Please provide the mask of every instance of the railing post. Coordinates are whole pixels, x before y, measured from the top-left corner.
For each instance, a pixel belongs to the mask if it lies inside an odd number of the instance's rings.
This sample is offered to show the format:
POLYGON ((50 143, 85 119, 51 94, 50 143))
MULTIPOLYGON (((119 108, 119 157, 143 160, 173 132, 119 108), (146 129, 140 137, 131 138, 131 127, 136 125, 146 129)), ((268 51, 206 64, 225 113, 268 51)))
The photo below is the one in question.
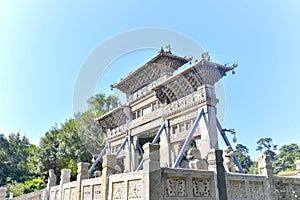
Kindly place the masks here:
POLYGON ((60 199, 63 199, 64 197, 63 183, 64 184, 70 182, 71 173, 71 169, 63 169, 61 170, 60 185, 60 199))
POLYGON ((162 192, 160 162, 160 154, 159 149, 160 151, 160 146, 161 145, 157 144, 145 143, 147 144, 143 145, 144 152, 143 161, 144 159, 143 168, 144 175, 143 173, 144 181, 144 200, 155 200, 162 199, 162 192))
POLYGON ((50 198, 50 191, 52 186, 56 186, 57 178, 56 173, 55 175, 54 169, 50 169, 49 172, 49 174, 47 186, 46 190, 45 199, 49 200, 50 198))
POLYGON ((208 153, 207 155, 208 169, 210 171, 212 171, 217 172, 217 168, 216 157, 215 149, 211 149, 208 153))
POLYGON ((109 185, 109 175, 116 173, 114 168, 116 165, 116 155, 114 154, 109 153, 103 156, 102 168, 102 184, 101 195, 101 199, 104 200, 108 199, 109 185))
POLYGON ((77 164, 77 178, 76 182, 77 180, 76 187, 76 200, 80 200, 81 198, 81 188, 82 180, 87 179, 88 179, 88 171, 90 164, 91 163, 87 163, 81 162, 77 164))
POLYGON ((272 164, 270 158, 270 156, 268 155, 263 154, 258 157, 258 165, 259 175, 264 176, 267 178, 266 187, 266 198, 267 200, 272 199, 273 192, 275 191, 274 188, 273 181, 273 177, 272 164))
POLYGON ((0 187, 0 199, 2 199, 6 198, 6 196, 7 188, 5 187, 0 187))

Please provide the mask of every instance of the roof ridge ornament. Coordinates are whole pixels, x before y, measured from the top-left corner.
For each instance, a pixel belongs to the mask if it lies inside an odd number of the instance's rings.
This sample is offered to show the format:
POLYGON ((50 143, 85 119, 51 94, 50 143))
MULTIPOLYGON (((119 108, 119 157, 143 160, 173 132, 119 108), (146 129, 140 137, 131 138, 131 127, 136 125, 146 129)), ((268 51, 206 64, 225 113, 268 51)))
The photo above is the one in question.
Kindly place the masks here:
POLYGON ((209 61, 210 61, 210 57, 209 52, 205 52, 203 53, 202 54, 202 59, 209 61))

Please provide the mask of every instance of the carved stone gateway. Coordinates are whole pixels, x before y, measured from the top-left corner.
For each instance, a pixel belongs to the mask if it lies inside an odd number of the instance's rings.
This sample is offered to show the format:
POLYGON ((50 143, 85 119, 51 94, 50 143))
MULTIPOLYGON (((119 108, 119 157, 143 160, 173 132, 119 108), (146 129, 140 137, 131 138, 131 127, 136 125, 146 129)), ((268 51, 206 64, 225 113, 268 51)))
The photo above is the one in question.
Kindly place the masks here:
POLYGON ((110 145, 111 152, 116 152, 125 138, 130 137, 125 146, 117 158, 123 160, 125 171, 135 171, 141 161, 142 155, 141 147, 146 143, 153 140, 160 127, 163 123, 167 124, 160 136, 160 166, 164 166, 171 167, 174 163, 179 154, 182 145, 187 137, 193 126, 200 108, 206 109, 205 117, 201 119, 194 134, 197 146, 201 153, 202 157, 206 157, 211 150, 218 147, 218 138, 216 126, 216 105, 218 101, 215 91, 214 85, 228 72, 234 69, 237 65, 235 64, 231 66, 222 65, 212 62, 208 53, 203 54, 201 59, 191 64, 191 59, 174 55, 171 51, 162 49, 157 55, 122 79, 117 83, 112 85, 112 87, 120 90, 127 95, 127 102, 123 105, 114 109, 98 118, 99 124, 107 130, 106 142, 110 145), (184 69, 175 74, 174 72, 184 65, 184 69))

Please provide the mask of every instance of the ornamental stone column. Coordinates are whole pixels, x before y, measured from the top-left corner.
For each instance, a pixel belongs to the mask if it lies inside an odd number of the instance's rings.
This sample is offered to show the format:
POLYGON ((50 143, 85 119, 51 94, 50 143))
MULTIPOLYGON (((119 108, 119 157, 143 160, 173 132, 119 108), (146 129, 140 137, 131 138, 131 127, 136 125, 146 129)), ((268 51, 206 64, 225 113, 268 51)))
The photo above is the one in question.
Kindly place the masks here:
POLYGON ((155 200, 162 199, 162 185, 161 178, 160 157, 160 146, 161 145, 157 144, 145 143, 147 144, 143 145, 144 153, 143 159, 144 159, 143 167, 144 187, 144 200, 155 200))
POLYGON ((88 171, 90 164, 91 163, 81 162, 77 164, 77 178, 76 182, 77 180, 76 187, 76 200, 80 200, 81 198, 81 190, 82 180, 87 179, 88 179, 88 171))
POLYGON ((7 188, 5 187, 0 187, 0 199, 2 199, 6 198, 6 196, 7 188))
POLYGON ((108 199, 109 183, 109 177, 110 175, 115 173, 115 169, 114 169, 116 165, 116 156, 115 154, 107 153, 107 154, 103 156, 102 168, 102 186, 101 195, 101 199, 105 200, 108 199))

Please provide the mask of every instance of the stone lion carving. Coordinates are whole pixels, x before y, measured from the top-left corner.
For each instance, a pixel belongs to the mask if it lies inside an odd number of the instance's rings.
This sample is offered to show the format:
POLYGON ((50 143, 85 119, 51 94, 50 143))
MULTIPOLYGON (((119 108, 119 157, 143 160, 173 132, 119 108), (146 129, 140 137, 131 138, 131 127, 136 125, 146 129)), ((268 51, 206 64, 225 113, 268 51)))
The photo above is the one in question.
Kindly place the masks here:
POLYGON ((190 148, 187 154, 187 158, 189 161, 189 169, 197 169, 208 170, 208 162, 205 160, 201 158, 201 154, 199 150, 200 149, 195 148, 191 148, 191 150, 190 148))
POLYGON ((222 149, 223 151, 223 165, 226 172, 238 172, 238 169, 236 165, 233 161, 233 158, 234 152, 233 152, 231 147, 229 146, 227 146, 222 149))

